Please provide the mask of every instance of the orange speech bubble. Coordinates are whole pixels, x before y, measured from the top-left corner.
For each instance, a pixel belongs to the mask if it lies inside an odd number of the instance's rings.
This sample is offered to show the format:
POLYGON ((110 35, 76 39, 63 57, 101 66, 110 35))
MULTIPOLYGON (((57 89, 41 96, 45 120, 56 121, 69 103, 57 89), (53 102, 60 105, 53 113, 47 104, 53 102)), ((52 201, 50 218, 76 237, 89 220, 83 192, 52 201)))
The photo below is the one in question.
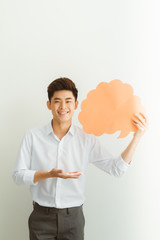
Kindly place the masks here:
POLYGON ((97 136, 100 136, 105 133, 109 134, 113 134, 117 131, 122 131, 118 137, 119 138, 123 138, 127 136, 130 132, 134 132, 138 129, 132 124, 132 118, 134 114, 140 112, 144 113, 146 112, 144 108, 141 104, 141 101, 139 97, 133 95, 133 90, 132 86, 121 81, 116 79, 108 83, 106 82, 102 82, 95 88, 97 89, 92 90, 87 94, 87 98, 82 102, 81 107, 81 111, 78 116, 78 118, 83 127, 83 129, 86 133, 93 134, 97 136))

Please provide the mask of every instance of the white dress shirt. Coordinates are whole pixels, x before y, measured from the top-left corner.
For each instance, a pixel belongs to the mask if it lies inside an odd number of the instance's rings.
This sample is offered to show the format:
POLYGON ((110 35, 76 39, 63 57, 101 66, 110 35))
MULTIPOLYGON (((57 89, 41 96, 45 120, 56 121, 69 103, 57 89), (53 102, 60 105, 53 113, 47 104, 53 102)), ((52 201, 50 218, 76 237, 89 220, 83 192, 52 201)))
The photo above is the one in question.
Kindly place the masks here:
POLYGON ((65 208, 83 205, 85 199, 84 194, 84 188, 88 164, 92 163, 99 168, 103 170, 111 175, 119 177, 126 171, 129 165, 122 159, 121 155, 116 158, 113 158, 104 147, 103 147, 95 136, 91 134, 87 134, 80 128, 72 124, 68 132, 61 140, 53 133, 52 122, 42 127, 30 129, 30 130, 26 132, 21 144, 18 156, 17 163, 13 172, 13 178, 16 184, 23 184, 30 185, 30 189, 33 201, 37 202, 39 205, 60 208, 65 208), (83 173, 78 179, 67 178, 69 179, 55 178, 49 178, 35 183, 33 182, 35 171, 49 171, 54 168, 62 169, 67 172, 71 172, 78 171, 83 173))

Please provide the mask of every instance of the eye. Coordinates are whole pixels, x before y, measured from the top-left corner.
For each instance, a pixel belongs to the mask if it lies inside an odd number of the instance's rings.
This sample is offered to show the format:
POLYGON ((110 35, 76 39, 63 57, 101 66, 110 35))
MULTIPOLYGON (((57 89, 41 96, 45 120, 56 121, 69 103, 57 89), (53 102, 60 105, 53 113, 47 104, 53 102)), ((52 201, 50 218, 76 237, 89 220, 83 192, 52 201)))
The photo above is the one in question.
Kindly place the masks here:
POLYGON ((55 103, 59 103, 59 101, 55 101, 55 103))
POLYGON ((70 103, 72 101, 67 101, 67 103, 70 103))

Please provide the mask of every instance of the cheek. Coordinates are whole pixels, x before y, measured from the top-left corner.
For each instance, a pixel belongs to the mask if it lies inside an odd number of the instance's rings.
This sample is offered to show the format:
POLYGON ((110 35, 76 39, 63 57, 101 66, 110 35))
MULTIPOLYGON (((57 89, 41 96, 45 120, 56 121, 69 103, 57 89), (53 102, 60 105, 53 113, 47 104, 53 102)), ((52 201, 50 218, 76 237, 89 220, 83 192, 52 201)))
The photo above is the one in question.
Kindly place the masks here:
POLYGON ((56 108, 52 108, 52 112, 54 113, 58 110, 56 108))
POLYGON ((75 107, 75 105, 76 104, 72 103, 68 106, 70 106, 70 109, 71 107, 74 111, 75 107))
POLYGON ((75 106, 72 105, 71 107, 70 105, 70 109, 73 113, 75 109, 75 106))

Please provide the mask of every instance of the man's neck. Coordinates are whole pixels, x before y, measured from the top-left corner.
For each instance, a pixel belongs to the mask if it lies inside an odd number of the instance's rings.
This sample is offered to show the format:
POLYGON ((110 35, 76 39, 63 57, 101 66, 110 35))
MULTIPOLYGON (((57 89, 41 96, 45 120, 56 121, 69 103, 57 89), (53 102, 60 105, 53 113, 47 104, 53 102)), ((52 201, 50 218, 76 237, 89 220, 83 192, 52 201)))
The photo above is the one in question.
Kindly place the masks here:
POLYGON ((62 138, 68 131, 72 123, 71 121, 62 123, 55 121, 57 120, 52 119, 52 126, 54 133, 57 137, 62 138))

